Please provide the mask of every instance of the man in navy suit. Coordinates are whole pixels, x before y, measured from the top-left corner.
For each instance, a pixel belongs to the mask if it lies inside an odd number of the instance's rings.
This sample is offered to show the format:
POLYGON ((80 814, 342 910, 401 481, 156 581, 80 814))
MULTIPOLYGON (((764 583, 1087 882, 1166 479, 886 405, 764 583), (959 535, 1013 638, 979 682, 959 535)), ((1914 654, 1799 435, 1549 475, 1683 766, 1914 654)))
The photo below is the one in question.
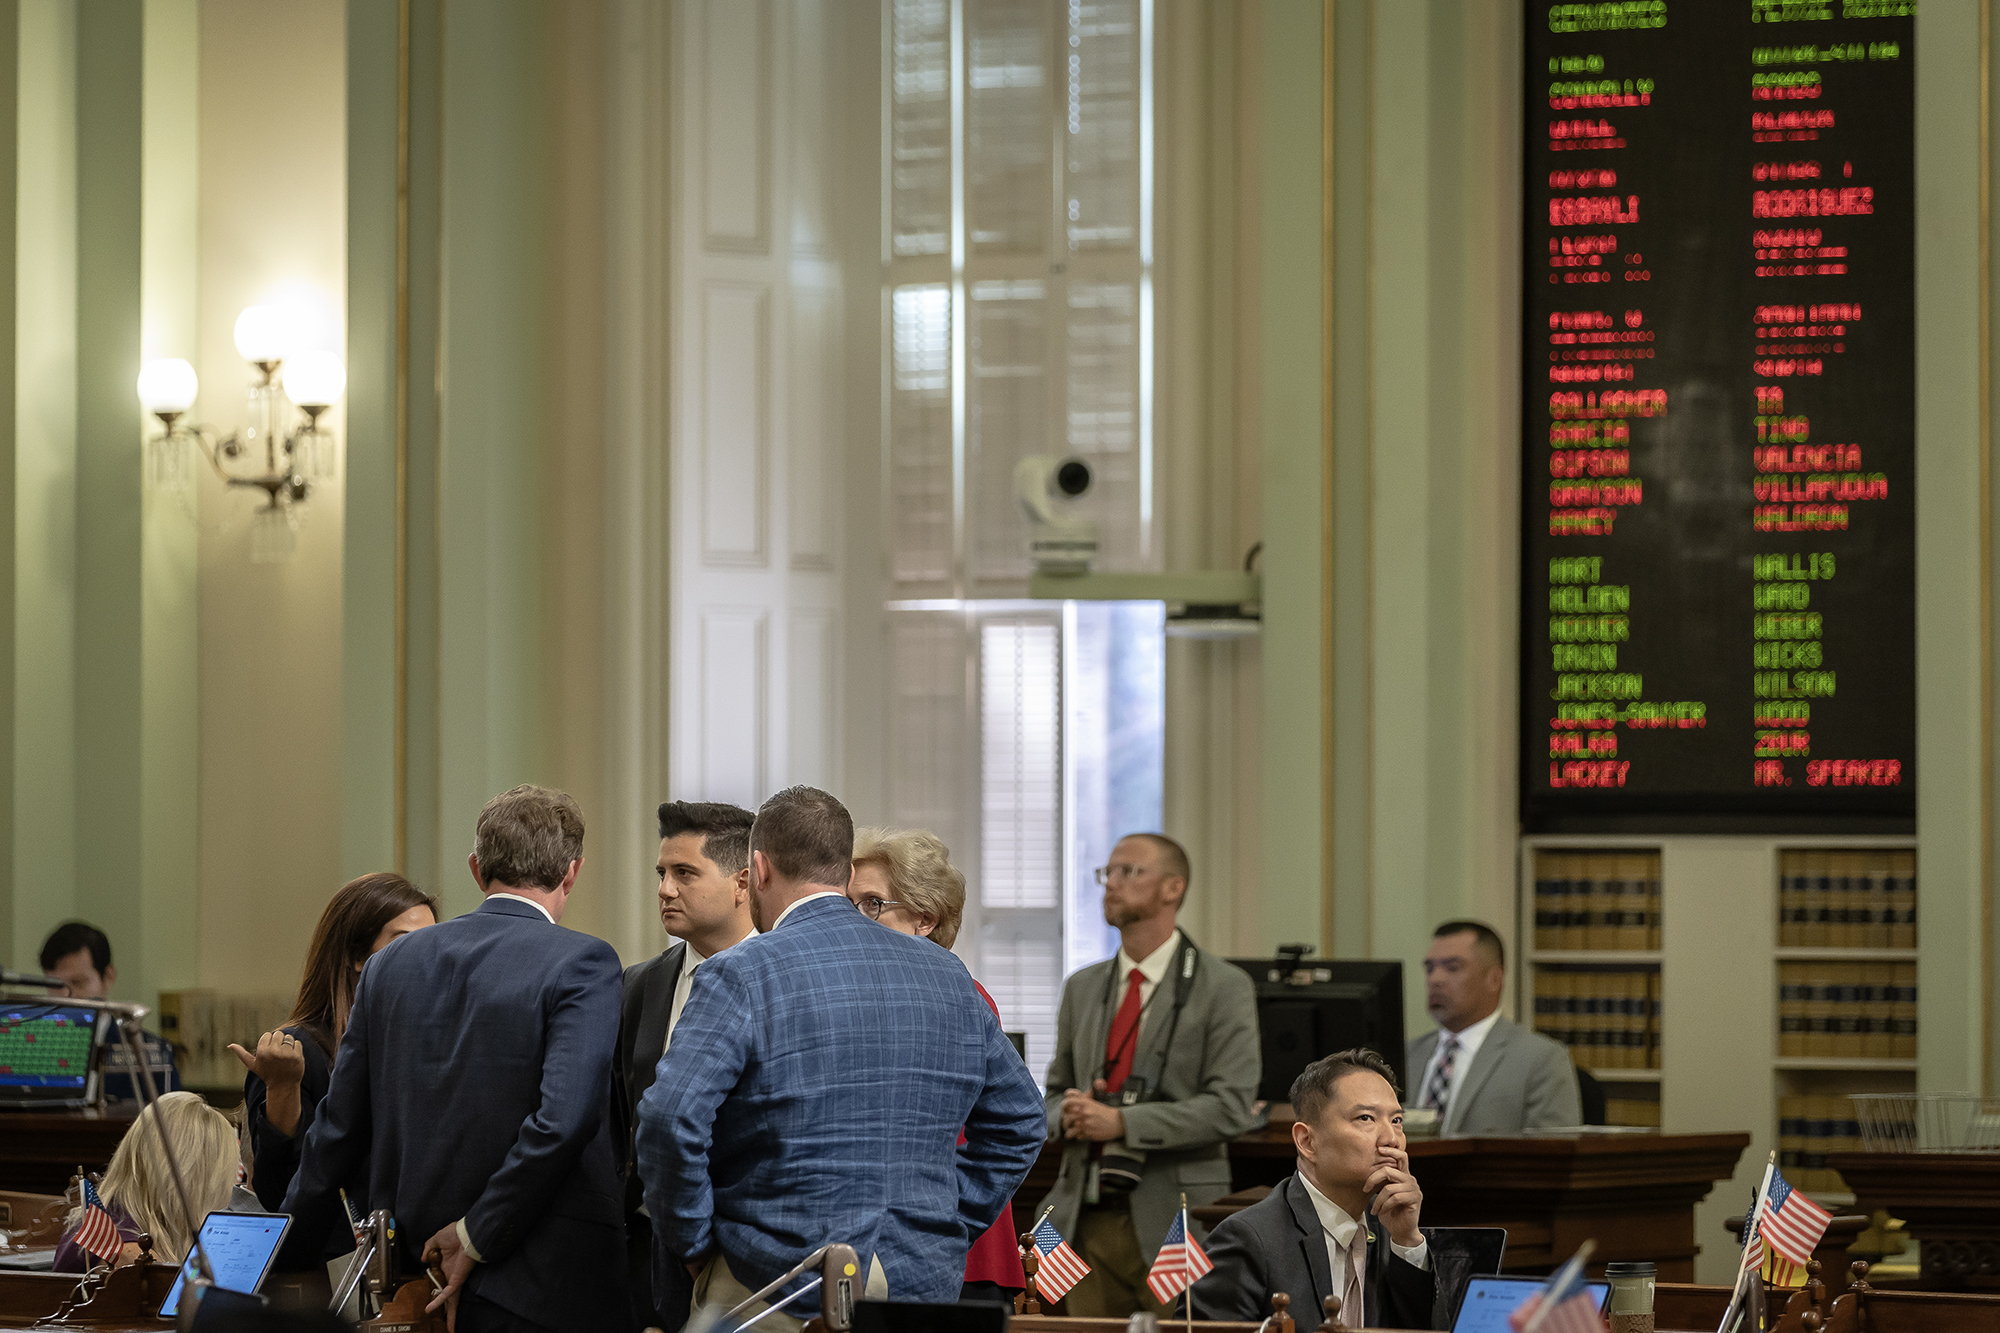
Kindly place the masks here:
POLYGON ((454 1331, 503 1333, 624 1328, 628 1319, 617 1155, 607 1114, 620 996, 619 958, 607 943, 557 926, 582 864, 583 818, 572 797, 525 785, 496 796, 480 813, 470 868, 486 900, 475 912, 396 941, 368 961, 322 1103, 282 1210, 296 1218, 286 1255, 316 1259, 339 1215, 338 1189, 367 1171, 367 1197, 397 1219, 400 1267, 411 1273, 420 1259, 442 1266, 449 1285, 431 1308, 444 1305, 454 1331))
MULTIPOLYGON (((1047 1134, 1040 1090, 957 958, 928 940, 884 928, 861 914, 843 893, 851 874, 852 820, 837 799, 797 786, 767 800, 752 826, 750 892, 754 922, 763 931, 704 963, 639 1115, 638 1164, 658 1242, 695 1277, 695 1305, 732 1307, 828 1241, 855 1247, 867 1295, 909 1301, 955 1301, 970 1241, 987 1229, 1024 1179, 1047 1134)), ((796 1329, 799 1302, 759 1324, 796 1329)), ((801 1278, 777 1298, 798 1294, 801 1278)))

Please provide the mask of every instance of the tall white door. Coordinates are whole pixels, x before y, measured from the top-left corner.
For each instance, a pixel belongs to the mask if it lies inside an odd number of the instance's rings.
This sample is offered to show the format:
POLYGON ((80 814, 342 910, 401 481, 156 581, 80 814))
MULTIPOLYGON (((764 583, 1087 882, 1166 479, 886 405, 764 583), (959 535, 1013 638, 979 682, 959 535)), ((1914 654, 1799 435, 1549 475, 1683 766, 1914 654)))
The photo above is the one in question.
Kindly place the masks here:
POLYGON ((752 808, 789 783, 831 784, 838 772, 839 458, 840 285, 829 162, 836 141, 829 0, 679 0, 673 11, 670 318, 672 357, 669 570, 669 781, 674 798, 730 801, 752 808))

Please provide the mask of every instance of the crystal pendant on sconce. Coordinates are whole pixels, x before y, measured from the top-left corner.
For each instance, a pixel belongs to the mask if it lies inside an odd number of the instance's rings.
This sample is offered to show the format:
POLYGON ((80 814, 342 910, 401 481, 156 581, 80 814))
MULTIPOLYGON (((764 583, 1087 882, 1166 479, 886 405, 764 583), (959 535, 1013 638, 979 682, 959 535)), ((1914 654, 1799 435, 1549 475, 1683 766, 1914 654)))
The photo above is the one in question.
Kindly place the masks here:
POLYGON ((283 439, 281 424, 283 413, 280 392, 276 385, 267 381, 250 385, 247 394, 247 414, 245 427, 239 434, 240 440, 253 459, 268 446, 269 442, 283 439))
POLYGON ((338 473, 338 441, 334 433, 316 425, 299 431, 294 441, 294 467, 309 480, 318 481, 333 479, 338 473))
POLYGON ((192 445, 186 433, 170 430, 146 443, 146 482, 148 489, 161 492, 183 492, 189 489, 192 479, 192 445))
POLYGON ((298 525, 291 506, 274 503, 259 509, 253 514, 250 529, 250 561, 256 564, 274 564, 288 562, 296 550, 298 525))

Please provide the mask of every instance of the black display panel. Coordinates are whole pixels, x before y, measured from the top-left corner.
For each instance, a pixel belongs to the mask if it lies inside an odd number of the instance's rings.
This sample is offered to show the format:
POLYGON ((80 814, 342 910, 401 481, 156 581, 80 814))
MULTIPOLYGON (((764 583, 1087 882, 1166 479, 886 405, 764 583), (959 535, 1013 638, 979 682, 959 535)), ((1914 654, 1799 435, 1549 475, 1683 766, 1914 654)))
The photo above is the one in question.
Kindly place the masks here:
POLYGON ((1914 4, 1901 0, 1532 0, 1527 6, 1524 224, 1522 819, 1528 831, 1909 832, 1915 816, 1915 643, 1914 4))

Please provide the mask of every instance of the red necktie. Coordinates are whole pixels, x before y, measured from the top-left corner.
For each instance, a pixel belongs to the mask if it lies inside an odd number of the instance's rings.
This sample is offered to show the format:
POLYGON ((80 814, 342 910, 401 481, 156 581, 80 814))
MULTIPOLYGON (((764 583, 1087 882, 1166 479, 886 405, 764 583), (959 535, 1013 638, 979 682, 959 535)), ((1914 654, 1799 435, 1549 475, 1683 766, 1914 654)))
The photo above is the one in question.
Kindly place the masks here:
POLYGON ((1106 1060, 1111 1067, 1106 1082, 1110 1092, 1118 1092, 1131 1071, 1136 1051, 1136 1030, 1142 1012, 1141 989, 1143 974, 1137 967, 1131 970, 1127 991, 1110 1027, 1107 1041, 1106 1060))

